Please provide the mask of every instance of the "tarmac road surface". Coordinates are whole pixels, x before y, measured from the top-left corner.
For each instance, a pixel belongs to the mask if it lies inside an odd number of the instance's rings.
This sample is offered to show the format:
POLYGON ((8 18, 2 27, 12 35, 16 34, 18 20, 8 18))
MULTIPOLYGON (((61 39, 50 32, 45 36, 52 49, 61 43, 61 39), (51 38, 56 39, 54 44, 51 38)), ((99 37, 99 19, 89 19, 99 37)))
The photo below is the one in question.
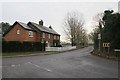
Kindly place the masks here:
POLYGON ((101 58, 95 56, 90 54, 90 51, 93 49, 91 45, 90 47, 88 47, 72 51, 68 52, 64 52, 64 53, 48 55, 38 56, 21 57, 11 58, 3 58, 2 60, 3 64, 2 71, 3 71, 2 76, 4 78, 118 78, 118 62, 116 61, 109 60, 101 58))

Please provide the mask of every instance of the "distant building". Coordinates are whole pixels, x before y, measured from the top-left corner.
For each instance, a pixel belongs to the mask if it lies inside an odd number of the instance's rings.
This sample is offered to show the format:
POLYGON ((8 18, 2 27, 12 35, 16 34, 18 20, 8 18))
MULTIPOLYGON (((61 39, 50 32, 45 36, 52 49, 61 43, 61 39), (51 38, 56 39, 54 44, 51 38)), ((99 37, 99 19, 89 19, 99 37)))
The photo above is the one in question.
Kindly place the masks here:
POLYGON ((120 0, 118 3, 118 11, 120 14, 120 0))
POLYGON ((10 28, 3 36, 4 40, 7 41, 13 41, 28 42, 39 42, 44 43, 42 42, 46 43, 46 46, 58 46, 60 43, 60 35, 54 30, 53 29, 51 26, 47 27, 43 25, 43 21, 41 21, 43 20, 39 21, 39 24, 32 22, 28 22, 27 24, 25 23, 20 22, 16 21, 10 28))

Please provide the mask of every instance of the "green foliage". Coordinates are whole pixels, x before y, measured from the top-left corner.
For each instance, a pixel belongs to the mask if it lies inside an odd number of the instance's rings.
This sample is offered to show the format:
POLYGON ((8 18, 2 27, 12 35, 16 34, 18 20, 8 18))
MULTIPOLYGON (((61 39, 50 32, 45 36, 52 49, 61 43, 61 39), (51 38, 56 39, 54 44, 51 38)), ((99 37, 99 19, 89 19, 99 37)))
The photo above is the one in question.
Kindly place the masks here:
POLYGON ((0 33, 4 34, 10 27, 10 24, 8 23, 1 22, 0 25, 1 30, 2 28, 2 32, 0 32, 0 33))
POLYGON ((102 36, 103 34, 102 38, 103 42, 110 42, 111 46, 111 49, 116 49, 114 48, 120 49, 120 14, 118 13, 111 14, 114 12, 112 11, 107 11, 107 13, 105 13, 105 17, 104 15, 103 19, 105 23, 104 27, 102 31, 102 36))
POLYGON ((99 43, 98 37, 98 33, 94 33, 94 38, 93 36, 94 44, 94 48, 95 50, 98 49, 99 43))
MULTIPOLYGON (((104 15, 102 19, 103 19, 104 25, 102 29, 101 30, 102 39, 101 40, 101 46, 102 48, 102 43, 105 42, 110 42, 110 51, 113 51, 115 49, 120 49, 120 14, 118 13, 113 13, 113 10, 106 10, 105 12, 104 10, 104 15)), ((98 48, 98 43, 97 34, 95 34, 94 37, 94 44, 95 42, 94 46, 97 50, 98 48)), ((96 32, 94 33, 100 33, 98 32, 100 31, 96 32)))
POLYGON ((19 52, 32 51, 45 51, 45 44, 44 44, 40 42, 21 42, 13 41, 5 42, 7 41, 2 41, 2 52, 19 52))

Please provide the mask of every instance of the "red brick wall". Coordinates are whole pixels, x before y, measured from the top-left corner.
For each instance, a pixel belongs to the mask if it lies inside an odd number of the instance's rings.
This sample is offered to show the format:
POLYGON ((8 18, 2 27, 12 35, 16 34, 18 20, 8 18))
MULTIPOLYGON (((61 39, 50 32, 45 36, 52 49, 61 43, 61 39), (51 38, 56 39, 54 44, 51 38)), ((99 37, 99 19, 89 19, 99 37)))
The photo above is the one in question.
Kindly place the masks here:
MULTIPOLYGON (((52 34, 50 34, 50 38, 49 40, 49 35, 48 37, 49 33, 45 33, 45 38, 43 38, 43 36, 40 37, 46 41, 53 42, 53 40, 58 40, 60 40, 60 36, 52 34), (56 36, 56 38, 54 39, 54 36, 56 36), (58 39, 58 37, 59 37, 59 38, 58 39)), ((42 34, 41 33, 41 35, 42 35, 42 34)))
POLYGON ((45 38, 43 38, 43 33, 41 33, 42 37, 41 35, 41 39, 45 40, 43 41, 48 41, 48 43, 53 44, 53 42, 54 40, 58 40, 60 41, 60 36, 52 34, 50 34, 50 40, 49 37, 49 33, 45 33, 44 31, 45 35, 45 38), (54 36, 56 36, 56 38, 54 39, 54 36), (59 38, 58 39, 58 37, 59 37, 59 38))
POLYGON ((41 34, 36 32, 36 41, 39 42, 41 41, 41 34))
POLYGON ((56 40, 60 40, 60 36, 56 35, 54 35, 53 39, 56 40))
POLYGON ((36 41, 37 37, 36 39, 36 36, 37 35, 36 32, 33 32, 33 37, 29 37, 29 36, 28 32, 29 34, 29 30, 27 30, 22 27, 18 24, 16 24, 4 37, 5 41, 36 41), (17 30, 20 30, 20 34, 17 34, 17 30))
POLYGON ((45 38, 43 38, 43 33, 40 35, 42 35, 41 38, 42 39, 51 43, 53 43, 53 36, 54 35, 50 34, 50 40, 48 36, 49 34, 50 33, 45 33, 45 38))

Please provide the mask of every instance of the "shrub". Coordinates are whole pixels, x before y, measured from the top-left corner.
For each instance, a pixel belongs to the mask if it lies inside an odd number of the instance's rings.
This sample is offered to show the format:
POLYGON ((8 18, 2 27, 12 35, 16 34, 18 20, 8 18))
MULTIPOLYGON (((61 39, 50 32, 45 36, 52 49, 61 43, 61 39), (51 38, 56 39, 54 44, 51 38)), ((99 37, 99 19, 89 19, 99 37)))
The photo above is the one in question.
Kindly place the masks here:
POLYGON ((2 52, 19 52, 32 51, 45 51, 45 44, 40 42, 23 42, 13 41, 5 42, 7 41, 2 41, 2 52))

